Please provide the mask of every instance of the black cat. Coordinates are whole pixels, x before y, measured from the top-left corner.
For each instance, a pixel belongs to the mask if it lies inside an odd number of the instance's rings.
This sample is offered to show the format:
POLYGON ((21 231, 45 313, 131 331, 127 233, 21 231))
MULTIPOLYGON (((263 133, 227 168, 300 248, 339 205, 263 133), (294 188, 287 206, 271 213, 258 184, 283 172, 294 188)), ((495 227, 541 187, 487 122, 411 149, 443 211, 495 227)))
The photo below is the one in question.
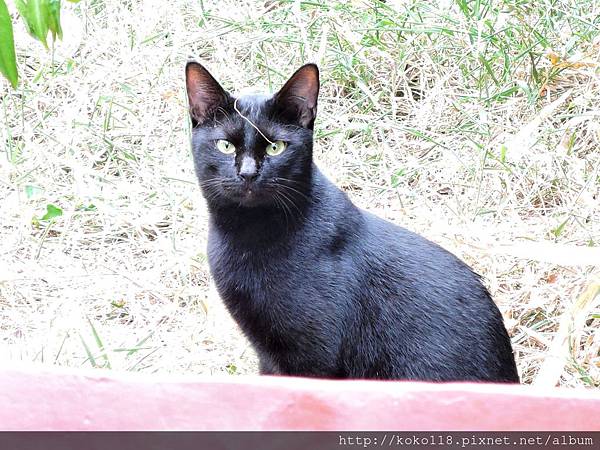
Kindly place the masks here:
POLYGON ((510 342, 500 313, 477 275, 464 263, 434 243, 356 207, 345 194, 324 177, 312 161, 313 133, 319 87, 319 69, 311 63, 300 68, 274 96, 231 97, 202 65, 191 61, 185 69, 193 132, 193 153, 196 173, 210 212, 208 255, 211 272, 219 292, 228 309, 258 353, 261 373, 321 377, 432 380, 475 380, 505 382, 519 382, 510 342))

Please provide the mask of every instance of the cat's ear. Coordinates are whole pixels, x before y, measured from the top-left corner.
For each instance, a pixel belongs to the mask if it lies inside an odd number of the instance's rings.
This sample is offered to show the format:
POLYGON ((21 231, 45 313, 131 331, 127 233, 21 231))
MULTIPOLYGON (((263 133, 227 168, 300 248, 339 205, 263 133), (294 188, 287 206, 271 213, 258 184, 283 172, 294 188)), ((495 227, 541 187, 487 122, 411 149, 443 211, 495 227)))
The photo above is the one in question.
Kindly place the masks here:
POLYGON ((275 103, 283 114, 288 116, 303 127, 311 129, 313 128, 317 110, 317 101, 319 90, 319 71, 317 66, 311 63, 303 66, 295 72, 274 97, 275 103))
POLYGON ((191 61, 186 64, 186 85, 189 104, 189 110, 193 126, 200 124, 206 121, 219 106, 224 106, 228 103, 229 95, 220 85, 204 66, 196 62, 191 61))

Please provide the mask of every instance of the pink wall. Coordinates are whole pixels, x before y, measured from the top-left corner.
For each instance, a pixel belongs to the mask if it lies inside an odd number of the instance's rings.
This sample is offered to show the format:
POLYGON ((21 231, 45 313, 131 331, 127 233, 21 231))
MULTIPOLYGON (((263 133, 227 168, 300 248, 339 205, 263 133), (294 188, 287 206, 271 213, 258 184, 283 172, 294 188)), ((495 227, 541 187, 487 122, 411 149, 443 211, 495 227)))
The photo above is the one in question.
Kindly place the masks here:
POLYGON ((591 390, 539 389, 529 386, 514 386, 471 384, 435 384, 406 382, 338 381, 272 377, 155 377, 145 375, 99 371, 80 371, 32 367, 0 371, 0 429, 7 430, 354 430, 466 430, 470 431, 483 430, 600 430, 600 392, 591 390))

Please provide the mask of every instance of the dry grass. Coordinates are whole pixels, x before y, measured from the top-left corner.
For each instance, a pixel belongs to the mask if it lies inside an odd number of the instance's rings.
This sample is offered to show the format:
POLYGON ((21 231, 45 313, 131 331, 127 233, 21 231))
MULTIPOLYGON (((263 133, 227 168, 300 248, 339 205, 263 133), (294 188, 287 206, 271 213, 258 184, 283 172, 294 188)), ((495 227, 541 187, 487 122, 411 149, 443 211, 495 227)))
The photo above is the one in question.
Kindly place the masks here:
POLYGON ((595 0, 387 2, 196 1, 136 1, 104 2, 85 0, 78 5, 64 4, 65 39, 49 54, 18 25, 15 37, 23 84, 13 93, 2 80, 0 142, 5 154, 0 160, 0 357, 5 365, 17 360, 151 372, 244 373, 256 371, 255 358, 211 288, 205 257, 206 211, 192 171, 182 65, 191 55, 205 62, 225 87, 237 91, 248 86, 274 90, 304 61, 319 62, 323 81, 315 149, 321 167, 360 205, 420 233, 456 253, 483 275, 507 321, 523 382, 570 386, 600 386, 600 190, 600 147, 599 4, 595 0), (63 215, 43 221, 49 203, 60 208, 63 215))

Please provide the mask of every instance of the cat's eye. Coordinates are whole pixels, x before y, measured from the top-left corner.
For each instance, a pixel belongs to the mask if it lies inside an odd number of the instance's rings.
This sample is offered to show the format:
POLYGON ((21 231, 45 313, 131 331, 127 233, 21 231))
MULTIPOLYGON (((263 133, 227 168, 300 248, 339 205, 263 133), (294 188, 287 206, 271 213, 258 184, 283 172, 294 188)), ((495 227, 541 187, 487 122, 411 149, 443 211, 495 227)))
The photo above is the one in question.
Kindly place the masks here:
POLYGON ((287 143, 283 141, 279 140, 276 141, 268 144, 266 148, 266 153, 271 156, 276 156, 280 154, 284 151, 287 146, 287 143))
POLYGON ((235 152, 235 146, 230 142, 226 140, 218 140, 216 144, 218 150, 223 153, 226 154, 231 154, 235 152))

